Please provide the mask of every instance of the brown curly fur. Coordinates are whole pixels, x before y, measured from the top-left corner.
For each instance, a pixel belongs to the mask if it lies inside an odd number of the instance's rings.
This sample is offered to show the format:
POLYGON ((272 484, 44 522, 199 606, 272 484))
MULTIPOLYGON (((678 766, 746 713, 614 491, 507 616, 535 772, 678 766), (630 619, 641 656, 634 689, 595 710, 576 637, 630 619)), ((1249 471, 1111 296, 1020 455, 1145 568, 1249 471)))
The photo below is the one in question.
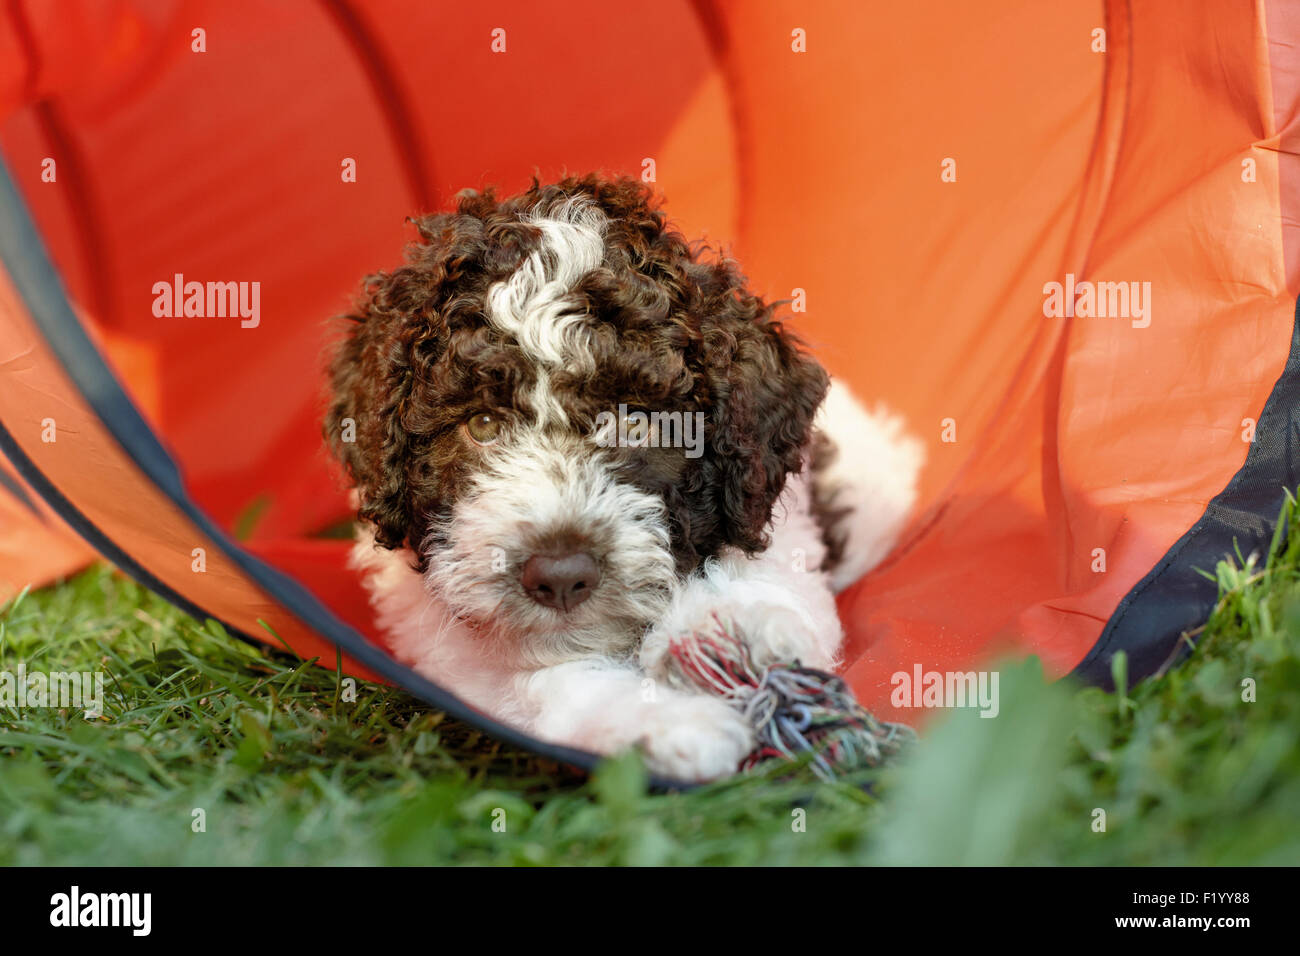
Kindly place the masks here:
POLYGON ((504 415, 527 415, 536 369, 512 338, 485 320, 485 299, 490 285, 505 279, 540 245, 541 232, 520 217, 540 204, 547 208, 578 192, 590 196, 609 218, 602 266, 583 277, 570 293, 576 309, 588 314, 597 373, 555 372, 549 381, 575 431, 589 432, 597 414, 624 403, 631 407, 705 412, 705 452, 692 460, 673 448, 626 458, 621 465, 627 480, 662 497, 672 518, 672 546, 679 569, 687 572, 728 544, 752 553, 766 547, 765 527, 788 474, 799 469, 814 415, 828 387, 827 375, 773 315, 773 307, 749 291, 734 260, 706 257, 669 226, 650 189, 637 180, 592 175, 542 186, 537 181, 523 194, 500 201, 492 190, 461 193, 456 211, 414 220, 420 239, 409 247, 403 267, 369 277, 349 331, 331 366, 333 394, 325 425, 326 436, 360 494, 359 517, 373 526, 377 542, 389 548, 408 546, 420 555, 433 517, 446 512, 474 461, 457 432, 462 421, 481 409, 504 415), (342 442, 344 419, 355 421, 356 441, 342 442))

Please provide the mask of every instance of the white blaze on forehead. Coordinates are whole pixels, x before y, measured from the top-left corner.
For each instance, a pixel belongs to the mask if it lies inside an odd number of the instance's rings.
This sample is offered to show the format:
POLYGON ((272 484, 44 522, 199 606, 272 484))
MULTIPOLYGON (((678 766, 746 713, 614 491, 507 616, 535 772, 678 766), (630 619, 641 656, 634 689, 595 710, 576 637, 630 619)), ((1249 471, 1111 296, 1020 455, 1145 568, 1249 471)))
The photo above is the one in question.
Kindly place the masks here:
POLYGON ((527 355, 538 365, 537 381, 532 397, 539 419, 564 418, 563 411, 549 391, 548 369, 570 367, 579 369, 590 365, 590 354, 583 335, 587 315, 566 298, 572 289, 583 277, 601 265, 604 255, 604 236, 607 220, 604 212, 585 196, 574 196, 551 208, 534 210, 522 219, 542 231, 541 247, 529 256, 508 279, 495 283, 487 293, 487 318, 491 324, 512 335, 527 355))
POLYGON ((607 221, 603 211, 584 196, 574 196, 548 210, 536 210, 523 217, 523 221, 540 229, 542 233, 541 247, 523 262, 509 278, 493 285, 487 295, 488 319, 492 324, 514 336, 520 345, 531 357, 547 365, 558 366, 571 357, 584 317, 566 297, 575 285, 587 274, 600 266, 604 256, 604 234, 607 221))

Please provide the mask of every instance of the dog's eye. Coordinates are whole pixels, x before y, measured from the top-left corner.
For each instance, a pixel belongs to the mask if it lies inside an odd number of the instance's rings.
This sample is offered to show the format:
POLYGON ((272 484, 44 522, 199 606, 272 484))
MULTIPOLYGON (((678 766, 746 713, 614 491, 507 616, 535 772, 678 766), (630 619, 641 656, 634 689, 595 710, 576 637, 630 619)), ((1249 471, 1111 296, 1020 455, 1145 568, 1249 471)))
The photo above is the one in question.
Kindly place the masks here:
POLYGON ((623 417, 620 425, 624 432, 627 447, 659 447, 659 422, 649 412, 634 410, 623 417))
POLYGON ((475 413, 468 418, 465 424, 466 431, 471 440, 480 445, 489 445, 495 442, 499 435, 501 427, 501 419, 492 413, 481 411, 475 413))

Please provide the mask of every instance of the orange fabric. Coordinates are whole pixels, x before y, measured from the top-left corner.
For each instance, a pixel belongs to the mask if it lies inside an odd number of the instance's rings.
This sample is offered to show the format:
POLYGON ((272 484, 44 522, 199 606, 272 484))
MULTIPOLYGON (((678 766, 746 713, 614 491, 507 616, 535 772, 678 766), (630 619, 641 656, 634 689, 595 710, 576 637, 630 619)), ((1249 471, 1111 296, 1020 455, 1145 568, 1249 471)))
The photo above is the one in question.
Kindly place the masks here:
MULTIPOLYGON (((323 318, 344 311, 364 272, 396 263, 406 214, 444 205, 458 188, 596 168, 654 174, 682 228, 731 246, 762 293, 808 302, 793 319, 829 367, 863 396, 896 406, 929 447, 921 505, 900 549, 840 601, 848 635, 847 675, 868 706, 893 717, 888 698, 894 671, 965 669, 997 648, 1042 655, 1051 674, 1068 672, 1091 648, 1120 599, 1195 521, 1244 461, 1243 420, 1256 418, 1286 359, 1300 274, 1300 177, 1297 173, 1300 19, 1294 4, 1007 0, 1003 5, 697 2, 616 4, 576 0, 562 17, 540 5, 288 2, 261 7, 255 23, 236 5, 213 2, 61 5, 58 22, 35 0, 13 0, 0 16, 0 146, 71 292, 122 379, 179 462, 195 500, 223 526, 251 525, 251 546, 365 629, 364 603, 337 544, 303 538, 346 512, 342 486, 319 441, 323 318), (151 288, 179 272, 192 279, 261 281, 261 325, 243 330, 236 319, 156 319, 151 288), (1151 283, 1151 320, 1044 316, 1044 285, 1074 280, 1151 283), (58 159, 58 182, 41 181, 42 158, 58 159), (343 159, 357 160, 357 182, 341 181, 343 159), (193 28, 206 30, 206 53, 191 52, 193 28)), ((138 560, 163 576, 195 536, 149 494, 99 435, 90 467, 50 461, 62 492, 101 517, 138 560), (112 503, 85 478, 111 466, 112 503)), ((174 584, 210 610, 244 623, 277 611, 231 568, 197 584, 187 565, 174 584)), ((66 393, 49 367, 37 387, 0 399, 0 417, 11 430, 66 393)), ((0 370, 17 348, 38 348, 22 318, 0 343, 0 370)), ((307 634, 293 632, 302 652, 323 653, 307 634)))
POLYGON ((0 605, 9 600, 29 585, 38 585, 72 574, 93 558, 94 552, 77 534, 68 528, 0 456, 0 470, 4 487, 0 487, 0 605), (9 492, 5 488, 17 488, 22 496, 9 492))
MULTIPOLYGON (((6 272, 0 271, 0 420, 29 459, 57 489, 69 489, 79 513, 162 583, 226 624, 274 644, 262 620, 301 657, 317 656, 333 667, 335 651, 255 585, 141 473, 105 429, 67 377, 27 315, 6 272), (46 440, 48 423, 53 423, 53 440, 46 440)), ((366 671, 348 660, 349 673, 367 675, 366 671)))
POLYGON ((849 677, 867 704, 888 714, 889 676, 919 660, 930 670, 960 669, 997 646, 1042 656, 1050 674, 1065 673, 1090 650, 1119 601, 1197 519, 1243 463, 1249 446, 1243 439, 1287 360, 1300 275, 1284 270, 1277 152, 1267 148, 1280 134, 1265 106, 1272 91, 1269 63, 1255 46, 1264 24, 1222 9, 1189 10, 1185 5, 1109 3, 1107 69, 1096 138, 1077 214, 1064 217, 1075 227, 1054 271, 1038 272, 1019 290, 1009 289, 997 319, 1025 316, 1024 367, 1006 383, 1001 413, 974 437, 969 457, 899 558, 844 598, 841 611, 852 624, 849 677), (1121 319, 1044 319, 1042 284, 1067 273, 1082 279, 1151 282, 1151 323, 1143 329, 1121 319), (1243 159, 1255 161, 1255 181, 1243 181, 1243 159))

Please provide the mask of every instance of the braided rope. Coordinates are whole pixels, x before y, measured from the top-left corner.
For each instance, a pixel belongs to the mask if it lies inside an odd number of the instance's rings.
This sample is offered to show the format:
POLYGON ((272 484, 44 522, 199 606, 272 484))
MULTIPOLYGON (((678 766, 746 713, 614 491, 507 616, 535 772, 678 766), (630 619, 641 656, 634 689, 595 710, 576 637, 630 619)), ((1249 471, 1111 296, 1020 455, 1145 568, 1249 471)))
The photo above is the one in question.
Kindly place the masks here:
POLYGON ((685 635, 670 642, 669 651, 683 677, 704 691, 720 696, 740 709, 755 729, 757 745, 740 766, 746 770, 773 759, 795 760, 809 752, 814 772, 823 780, 834 780, 839 773, 879 765, 916 739, 915 731, 906 724, 880 721, 859 704, 847 684, 836 675, 792 663, 771 665, 759 671, 754 664, 748 646, 714 614, 715 633, 685 635))

